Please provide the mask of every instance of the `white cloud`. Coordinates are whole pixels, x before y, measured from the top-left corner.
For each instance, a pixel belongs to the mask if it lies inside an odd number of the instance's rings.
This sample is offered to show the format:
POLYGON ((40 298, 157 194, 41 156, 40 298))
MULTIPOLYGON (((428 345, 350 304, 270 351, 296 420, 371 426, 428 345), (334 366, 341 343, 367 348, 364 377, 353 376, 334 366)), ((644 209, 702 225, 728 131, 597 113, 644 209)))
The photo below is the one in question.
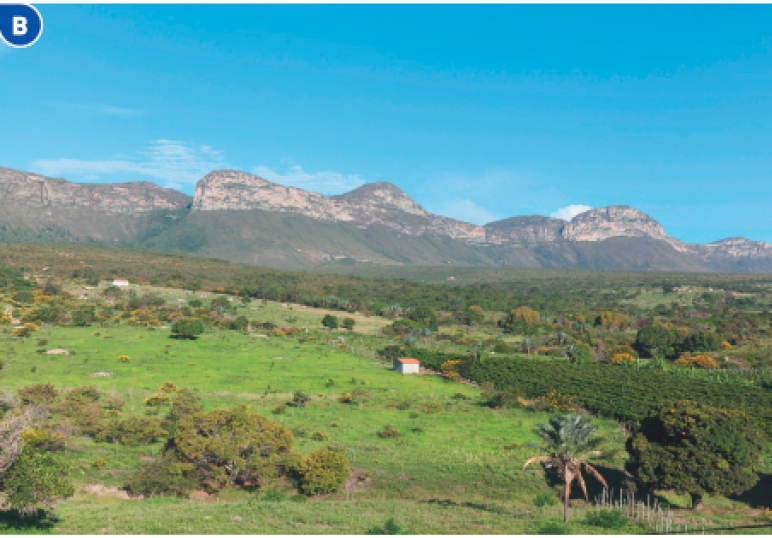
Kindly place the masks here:
POLYGON ((151 143, 148 149, 132 159, 98 160, 91 161, 87 160, 71 159, 35 160, 31 166, 32 170, 38 173, 51 176, 81 176, 80 180, 94 180, 103 175, 125 174, 142 176, 160 181, 166 186, 174 185, 178 189, 181 185, 194 184, 205 175, 215 169, 230 168, 219 151, 214 150, 209 146, 193 146, 180 141, 160 139, 151 143))
POLYGON ((258 166, 251 169, 253 173, 267 180, 286 186, 295 187, 314 192, 327 195, 342 194, 367 183, 358 174, 343 174, 334 171, 306 172, 298 165, 292 165, 284 173, 278 172, 274 169, 263 166, 258 166))
POLYGON ((467 199, 457 199, 455 200, 449 200, 434 204, 429 210, 434 213, 459 220, 479 225, 483 225, 501 218, 501 217, 467 199))
POLYGON ((74 111, 82 114, 121 117, 128 117, 140 115, 145 111, 139 109, 117 106, 101 103, 45 103, 51 106, 69 111, 74 111))
POLYGON ((568 221, 572 220, 576 216, 589 210, 594 209, 590 206, 584 205, 570 205, 565 207, 561 208, 554 212, 550 214, 550 217, 564 220, 568 221))

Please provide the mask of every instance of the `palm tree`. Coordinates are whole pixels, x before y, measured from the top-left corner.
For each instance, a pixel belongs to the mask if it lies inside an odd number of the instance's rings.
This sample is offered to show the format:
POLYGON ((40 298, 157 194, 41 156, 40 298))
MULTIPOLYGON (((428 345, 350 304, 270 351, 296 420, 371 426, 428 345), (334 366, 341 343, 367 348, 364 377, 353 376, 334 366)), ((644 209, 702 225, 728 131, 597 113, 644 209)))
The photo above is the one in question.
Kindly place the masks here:
POLYGON ((588 456, 584 452, 596 446, 599 440, 590 438, 598 429, 591 424, 590 419, 577 414, 567 413, 552 416, 548 423, 537 424, 535 432, 542 440, 542 445, 533 444, 525 445, 538 448, 547 454, 528 459, 523 468, 524 472, 530 464, 544 462, 546 468, 557 468, 558 476, 565 480, 564 503, 564 521, 568 523, 568 512, 571 482, 576 478, 584 494, 586 500, 589 500, 585 482, 581 472, 581 466, 592 475, 608 490, 607 483, 597 470, 587 463, 588 456))

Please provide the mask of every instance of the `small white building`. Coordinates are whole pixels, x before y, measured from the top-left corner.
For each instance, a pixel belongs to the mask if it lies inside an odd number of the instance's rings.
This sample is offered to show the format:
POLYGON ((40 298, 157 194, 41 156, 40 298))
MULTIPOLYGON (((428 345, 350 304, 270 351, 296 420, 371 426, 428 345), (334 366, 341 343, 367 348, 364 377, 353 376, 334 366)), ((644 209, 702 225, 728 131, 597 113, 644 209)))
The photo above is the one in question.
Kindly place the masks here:
POLYGON ((120 287, 128 287, 129 285, 129 281, 127 280, 114 280, 112 283, 113 286, 120 287))
POLYGON ((414 358, 396 358, 393 362, 393 369, 403 374, 418 374, 420 367, 420 361, 414 358))

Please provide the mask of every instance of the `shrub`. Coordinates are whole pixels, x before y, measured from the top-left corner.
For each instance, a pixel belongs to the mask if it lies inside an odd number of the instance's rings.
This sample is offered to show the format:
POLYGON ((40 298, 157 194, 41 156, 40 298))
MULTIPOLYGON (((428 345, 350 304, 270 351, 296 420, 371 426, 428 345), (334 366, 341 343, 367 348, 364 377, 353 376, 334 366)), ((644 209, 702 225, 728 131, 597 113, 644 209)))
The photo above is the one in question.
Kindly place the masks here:
POLYGON ((297 391, 293 393, 291 405, 300 408, 304 407, 310 399, 310 395, 306 394, 301 391, 297 391))
POLYGON ((718 366, 717 362, 711 357, 706 355, 699 355, 695 356, 678 358, 675 362, 675 365, 685 367, 696 367, 704 369, 716 369, 718 366))
POLYGON ((31 404, 48 404, 54 401, 58 395, 58 392, 54 385, 50 383, 40 384, 23 387, 18 391, 18 396, 22 403, 26 405, 31 404))
POLYGON ((130 362, 130 357, 126 355, 120 355, 118 359, 120 363, 121 362, 123 363, 127 362, 130 362))
POLYGON ((555 521, 545 523, 537 530, 536 534, 543 535, 558 535, 571 534, 570 527, 566 524, 555 521))
POLYGON ((26 446, 37 452, 60 452, 65 448, 66 440, 64 436, 53 432, 36 428, 32 428, 23 432, 21 436, 26 446))
POLYGON ((69 479, 69 466, 59 455, 46 451, 41 452, 25 446, 19 457, 3 475, 2 488, 7 495, 6 503, 10 508, 27 511, 38 506, 50 508, 57 499, 71 497, 75 491, 69 479))
POLYGON ((588 512, 586 515, 586 522, 589 525, 606 529, 620 529, 626 526, 628 522, 620 510, 613 509, 603 510, 597 512, 588 512))
POLYGON ((144 401, 146 407, 159 407, 166 406, 171 404, 171 398, 165 394, 157 393, 147 397, 144 401))
POLYGON ((265 490, 261 491, 260 500, 264 501, 273 502, 282 502, 287 500, 288 498, 287 494, 280 490, 272 488, 266 488, 265 490))
POLYGON ((187 317, 176 322, 172 327, 172 332, 177 335, 185 339, 194 339, 205 331, 202 321, 197 318, 187 317))
POLYGON ((536 496, 533 502, 534 506, 538 507, 553 506, 558 504, 558 500, 555 495, 551 492, 543 492, 536 496))
POLYGON ((172 382, 166 382, 159 388, 160 392, 168 393, 169 392, 176 392, 179 390, 177 386, 172 382))
POLYGON ((311 439, 315 441, 323 441, 328 439, 328 435, 326 433, 319 431, 314 431, 311 435, 311 439))
POLYGON ((293 445, 294 441, 292 433, 283 425, 240 405, 228 410, 220 409, 205 413, 196 413, 181 419, 175 432, 174 443, 179 458, 189 472, 213 489, 217 489, 230 485, 260 484, 283 474, 294 461, 293 445))
POLYGON ((118 443, 126 445, 136 445, 153 443, 159 438, 166 436, 168 432, 162 429, 160 421, 156 418, 136 416, 130 416, 121 420, 108 422, 99 429, 95 436, 98 440, 118 443))
POLYGON ((140 494, 146 497, 165 494, 185 495, 197 487, 195 481, 185 476, 179 461, 171 453, 167 453, 155 460, 142 465, 136 472, 131 475, 125 485, 126 489, 133 494, 140 494))
POLYGON ((400 431, 390 425, 386 425, 382 430, 378 432, 378 436, 382 438, 399 438, 402 434, 400 431))
POLYGON ((125 405, 124 400, 120 397, 114 396, 116 397, 111 397, 106 399, 105 404, 105 408, 109 411, 120 411, 125 405))
POLYGON ((382 527, 378 526, 374 526, 369 529, 366 533, 368 535, 407 535, 412 533, 408 530, 404 529, 395 522, 393 518, 389 518, 382 527))
POLYGON ((637 361, 635 357, 631 354, 627 353, 617 353, 612 356, 610 360, 611 364, 616 365, 636 365, 637 361))
POLYGON ((341 394, 338 398, 341 403, 348 404, 353 403, 353 398, 351 394, 351 393, 346 392, 346 393, 341 394))
POLYGON ((49 342, 48 339, 42 338, 44 339, 39 339, 37 343, 37 346, 42 347, 47 346, 49 342))
POLYGON ((339 453, 328 450, 320 450, 313 453, 300 464, 297 470, 300 477, 300 482, 303 492, 310 495, 321 493, 328 493, 337 490, 349 476, 350 470, 346 461, 339 453))
POLYGON ((287 405, 283 403, 276 405, 273 410, 272 409, 273 414, 283 414, 285 413, 287 409, 287 405))
POLYGON ((331 329, 337 329, 339 326, 339 322, 338 317, 328 314, 323 317, 321 324, 325 327, 331 329))
POLYGON ((169 432, 170 436, 173 440, 179 421, 184 418, 202 412, 203 408, 199 397, 188 389, 180 389, 175 398, 168 413, 162 422, 161 427, 169 432))

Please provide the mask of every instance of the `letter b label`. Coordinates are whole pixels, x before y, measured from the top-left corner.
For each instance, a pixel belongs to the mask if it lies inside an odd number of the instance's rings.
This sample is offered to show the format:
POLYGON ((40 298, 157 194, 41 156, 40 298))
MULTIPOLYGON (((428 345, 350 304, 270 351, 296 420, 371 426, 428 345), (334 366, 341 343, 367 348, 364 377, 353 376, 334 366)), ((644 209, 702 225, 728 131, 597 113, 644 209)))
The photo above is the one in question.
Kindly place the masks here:
POLYGON ((24 17, 12 17, 13 25, 13 36, 21 36, 26 35, 27 31, 27 19, 24 17))
POLYGON ((27 47, 35 43, 39 38, 42 33, 43 25, 42 18, 39 12, 32 5, 16 4, 0 4, 0 36, 4 42, 10 46, 17 48, 22 48, 27 47))

